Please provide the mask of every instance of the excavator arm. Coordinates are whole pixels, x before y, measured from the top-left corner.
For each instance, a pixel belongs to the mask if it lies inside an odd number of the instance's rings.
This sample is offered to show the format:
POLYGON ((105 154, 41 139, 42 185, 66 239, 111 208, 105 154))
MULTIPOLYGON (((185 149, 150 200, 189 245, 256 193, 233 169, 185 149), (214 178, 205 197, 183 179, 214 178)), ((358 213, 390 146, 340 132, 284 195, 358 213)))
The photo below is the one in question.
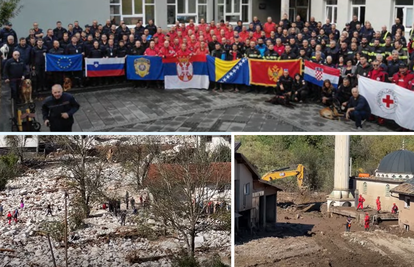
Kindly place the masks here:
POLYGON ((261 180, 270 181, 281 179, 292 176, 296 176, 297 178, 298 187, 302 189, 303 188, 303 184, 305 168, 302 164, 299 164, 296 170, 286 170, 287 168, 282 169, 280 170, 276 170, 269 172, 262 176, 261 180))

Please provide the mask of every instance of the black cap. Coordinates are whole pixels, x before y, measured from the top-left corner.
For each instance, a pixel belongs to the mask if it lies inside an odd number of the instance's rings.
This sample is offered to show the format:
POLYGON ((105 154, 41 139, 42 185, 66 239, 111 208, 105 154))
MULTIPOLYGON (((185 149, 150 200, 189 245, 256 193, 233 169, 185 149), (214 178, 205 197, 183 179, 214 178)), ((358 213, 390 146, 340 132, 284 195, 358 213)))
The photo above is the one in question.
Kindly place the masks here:
POLYGON ((8 21, 4 24, 7 26, 12 26, 12 23, 8 21))
POLYGON ((87 25, 86 23, 85 28, 90 27, 91 27, 88 23, 87 25))
POLYGON ((346 26, 350 26, 350 23, 346 23, 346 26))
POLYGON ((400 63, 399 66, 399 68, 407 68, 407 65, 404 63, 400 63))

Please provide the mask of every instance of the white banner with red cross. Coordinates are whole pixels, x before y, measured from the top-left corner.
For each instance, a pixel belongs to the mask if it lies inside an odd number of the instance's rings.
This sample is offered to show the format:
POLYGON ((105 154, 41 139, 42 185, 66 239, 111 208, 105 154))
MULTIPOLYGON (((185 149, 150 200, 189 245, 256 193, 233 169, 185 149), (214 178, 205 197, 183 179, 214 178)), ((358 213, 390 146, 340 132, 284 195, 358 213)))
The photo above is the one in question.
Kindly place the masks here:
POLYGON ((409 90, 394 84, 381 82, 363 77, 358 78, 358 86, 360 94, 365 97, 369 104, 371 109, 371 113, 377 116, 395 121, 399 125, 407 129, 414 130, 414 91, 409 90))

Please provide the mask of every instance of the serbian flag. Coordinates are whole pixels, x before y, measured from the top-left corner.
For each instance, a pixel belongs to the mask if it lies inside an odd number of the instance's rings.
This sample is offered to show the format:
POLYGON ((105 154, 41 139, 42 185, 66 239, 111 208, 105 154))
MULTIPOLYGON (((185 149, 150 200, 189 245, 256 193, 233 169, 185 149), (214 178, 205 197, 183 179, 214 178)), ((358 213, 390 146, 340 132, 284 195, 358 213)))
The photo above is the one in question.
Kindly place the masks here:
POLYGON ((331 81, 332 84, 336 89, 338 86, 340 74, 340 70, 338 69, 333 68, 329 67, 309 61, 305 61, 305 71, 304 80, 314 84, 322 87, 323 83, 323 81, 327 79, 331 81))
POLYGON ((197 55, 195 56, 187 56, 171 58, 163 59, 164 67, 164 73, 165 89, 208 89, 209 85, 209 79, 206 55, 197 55))
POLYGON ((255 85, 275 87, 279 79, 283 74, 284 70, 288 70, 291 77, 293 77, 297 73, 301 73, 302 65, 302 60, 287 60, 279 61, 263 60, 249 59, 250 77, 250 84, 255 85))
POLYGON ((116 76, 120 76, 125 75, 125 71, 124 67, 125 63, 125 58, 85 58, 86 72, 86 77, 93 77, 116 76))
POLYGON ((395 121, 399 125, 407 129, 414 130, 414 119, 412 118, 414 113, 414 91, 409 90, 394 84, 381 82, 364 77, 361 76, 358 80, 358 88, 361 95, 365 97, 371 109, 371 113, 377 116, 395 121))

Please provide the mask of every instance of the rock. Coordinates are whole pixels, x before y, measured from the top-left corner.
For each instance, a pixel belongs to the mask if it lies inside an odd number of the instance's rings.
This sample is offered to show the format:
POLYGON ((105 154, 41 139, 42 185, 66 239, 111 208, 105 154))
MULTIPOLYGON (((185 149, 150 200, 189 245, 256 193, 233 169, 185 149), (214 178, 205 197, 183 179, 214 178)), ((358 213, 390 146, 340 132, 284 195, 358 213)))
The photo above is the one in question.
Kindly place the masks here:
POLYGON ((28 193, 26 189, 22 189, 19 193, 21 195, 27 195, 27 193, 28 193))
POLYGON ((203 242, 204 244, 204 237, 202 236, 196 236, 195 239, 195 248, 196 248, 200 247, 204 245, 203 242))

